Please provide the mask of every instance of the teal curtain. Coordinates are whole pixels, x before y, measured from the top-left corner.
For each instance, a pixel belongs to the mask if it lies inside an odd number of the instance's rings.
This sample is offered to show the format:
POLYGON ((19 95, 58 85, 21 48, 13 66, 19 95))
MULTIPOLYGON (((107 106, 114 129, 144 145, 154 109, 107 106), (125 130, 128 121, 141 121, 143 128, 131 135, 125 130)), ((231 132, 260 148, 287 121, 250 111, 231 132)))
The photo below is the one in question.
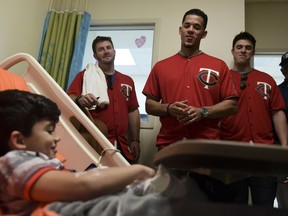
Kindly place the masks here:
POLYGON ((49 11, 45 20, 41 44, 38 59, 39 62, 44 68, 61 87, 66 90, 68 83, 70 71, 71 66, 73 57, 74 57, 75 62, 73 62, 73 69, 79 71, 81 70, 84 53, 84 48, 86 43, 91 17, 87 12, 80 13, 75 10, 71 11, 64 10, 66 11, 57 12, 52 10, 49 11), (76 62, 76 57, 73 56, 77 56, 77 60, 76 62))
POLYGON ((83 60, 86 43, 90 25, 91 17, 91 16, 89 13, 85 12, 82 19, 81 23, 80 28, 76 42, 76 44, 73 55, 69 73, 67 87, 68 88, 72 82, 79 71, 82 70, 83 60))

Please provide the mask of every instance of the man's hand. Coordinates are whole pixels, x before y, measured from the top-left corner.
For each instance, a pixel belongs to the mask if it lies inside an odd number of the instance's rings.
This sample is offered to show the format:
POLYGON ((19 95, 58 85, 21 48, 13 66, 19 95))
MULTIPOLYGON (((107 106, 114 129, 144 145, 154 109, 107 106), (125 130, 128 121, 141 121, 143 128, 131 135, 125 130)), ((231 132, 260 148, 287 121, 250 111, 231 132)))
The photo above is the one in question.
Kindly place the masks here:
POLYGON ((140 141, 138 140, 132 140, 130 144, 130 150, 134 157, 135 157, 135 161, 139 161, 138 160, 140 156, 140 141))
POLYGON ((169 108, 167 105, 167 114, 171 115, 169 116, 173 116, 175 117, 183 115, 187 115, 187 111, 186 110, 189 106, 187 105, 188 101, 189 100, 184 100, 186 101, 179 101, 169 104, 169 108))
POLYGON ((97 106, 98 105, 98 101, 99 97, 98 98, 94 95, 91 93, 84 95, 78 99, 78 102, 80 105, 89 109, 93 107, 93 106, 97 106))
POLYGON ((199 121, 203 118, 201 112, 200 113, 200 108, 196 108, 196 107, 189 106, 189 107, 185 109, 186 114, 177 116, 177 120, 184 125, 188 125, 199 121))

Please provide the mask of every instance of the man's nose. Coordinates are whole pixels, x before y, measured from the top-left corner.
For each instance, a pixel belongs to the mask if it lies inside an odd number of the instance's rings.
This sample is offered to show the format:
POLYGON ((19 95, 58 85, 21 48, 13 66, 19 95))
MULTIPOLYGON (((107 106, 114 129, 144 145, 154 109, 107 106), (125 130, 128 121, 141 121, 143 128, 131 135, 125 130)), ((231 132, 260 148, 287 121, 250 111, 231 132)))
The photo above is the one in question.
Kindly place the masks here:
POLYGON ((247 48, 246 50, 246 47, 243 46, 240 50, 242 51, 240 52, 246 52, 247 48))

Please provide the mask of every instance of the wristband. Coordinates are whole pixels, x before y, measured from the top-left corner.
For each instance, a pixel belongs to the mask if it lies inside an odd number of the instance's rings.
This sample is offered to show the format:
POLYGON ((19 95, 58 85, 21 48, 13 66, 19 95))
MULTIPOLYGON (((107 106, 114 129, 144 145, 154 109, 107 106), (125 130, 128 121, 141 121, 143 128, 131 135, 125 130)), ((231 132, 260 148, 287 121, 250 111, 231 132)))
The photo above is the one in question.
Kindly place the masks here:
POLYGON ((166 109, 166 111, 167 115, 171 116, 169 109, 169 108, 171 104, 172 103, 169 103, 166 109))
POLYGON ((75 103, 78 103, 78 100, 84 95, 78 95, 75 99, 75 103))
POLYGON ((79 106, 81 107, 81 103, 80 105, 79 100, 83 95, 78 95, 75 99, 75 103, 79 106))

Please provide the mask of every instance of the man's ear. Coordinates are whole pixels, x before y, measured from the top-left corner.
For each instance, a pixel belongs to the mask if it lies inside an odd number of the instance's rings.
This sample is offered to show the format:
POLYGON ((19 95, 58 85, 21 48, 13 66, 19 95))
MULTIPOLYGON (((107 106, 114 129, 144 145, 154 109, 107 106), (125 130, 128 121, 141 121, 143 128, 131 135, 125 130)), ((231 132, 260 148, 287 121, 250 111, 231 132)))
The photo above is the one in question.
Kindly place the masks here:
POLYGON ((208 33, 208 31, 204 31, 204 33, 202 37, 202 39, 206 37, 208 33))
POLYGON ((18 150, 16 149, 21 150, 26 149, 26 146, 23 141, 23 134, 22 136, 21 132, 17 131, 13 131, 10 136, 9 143, 11 149, 18 150))

